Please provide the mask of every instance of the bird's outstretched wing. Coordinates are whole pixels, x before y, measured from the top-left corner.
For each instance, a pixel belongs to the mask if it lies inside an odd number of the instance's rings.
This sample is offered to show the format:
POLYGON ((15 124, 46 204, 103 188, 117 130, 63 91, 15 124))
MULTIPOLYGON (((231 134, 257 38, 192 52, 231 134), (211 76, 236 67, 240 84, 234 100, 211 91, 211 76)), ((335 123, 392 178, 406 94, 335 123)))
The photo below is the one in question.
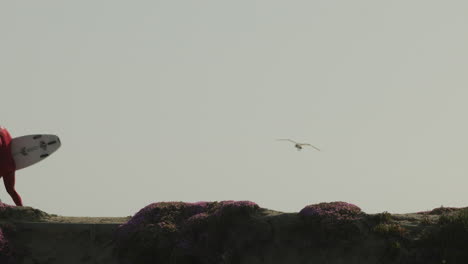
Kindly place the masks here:
POLYGON ((310 144, 306 143, 302 144, 299 145, 303 146, 309 146, 319 151, 322 151, 320 149, 310 144))
POLYGON ((298 143, 290 139, 277 139, 277 141, 288 141, 294 143, 294 144, 298 144, 298 143))

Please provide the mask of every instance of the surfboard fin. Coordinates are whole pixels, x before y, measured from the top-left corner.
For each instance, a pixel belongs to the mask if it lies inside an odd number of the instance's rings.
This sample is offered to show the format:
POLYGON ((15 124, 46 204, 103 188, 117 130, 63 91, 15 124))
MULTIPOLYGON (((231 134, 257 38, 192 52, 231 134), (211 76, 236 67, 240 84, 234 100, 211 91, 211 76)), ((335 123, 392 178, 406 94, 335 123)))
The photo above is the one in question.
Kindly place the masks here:
POLYGON ((44 150, 45 152, 47 149, 47 144, 43 141, 41 141, 40 144, 40 148, 44 150))

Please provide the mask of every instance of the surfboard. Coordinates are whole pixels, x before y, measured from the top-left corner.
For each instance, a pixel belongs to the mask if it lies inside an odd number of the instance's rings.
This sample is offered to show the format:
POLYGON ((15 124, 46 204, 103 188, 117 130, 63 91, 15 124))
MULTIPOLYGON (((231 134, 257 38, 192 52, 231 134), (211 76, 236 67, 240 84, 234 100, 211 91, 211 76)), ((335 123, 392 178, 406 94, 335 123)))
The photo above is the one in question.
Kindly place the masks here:
POLYGON ((34 135, 29 135, 13 138, 11 142, 11 153, 16 165, 16 170, 22 169, 30 166, 43 160, 49 156, 57 150, 61 145, 59 137, 55 135, 45 134, 38 134, 34 135))

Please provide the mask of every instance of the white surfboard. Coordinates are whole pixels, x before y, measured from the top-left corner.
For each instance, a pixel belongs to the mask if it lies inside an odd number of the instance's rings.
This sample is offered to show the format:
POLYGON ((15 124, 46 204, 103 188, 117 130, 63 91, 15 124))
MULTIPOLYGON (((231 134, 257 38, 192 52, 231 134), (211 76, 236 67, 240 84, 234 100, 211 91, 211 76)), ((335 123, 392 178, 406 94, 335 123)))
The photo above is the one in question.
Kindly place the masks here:
POLYGON ((16 165, 16 170, 22 169, 32 165, 43 160, 49 156, 57 150, 61 145, 60 139, 56 135, 42 134, 38 134, 34 135, 30 135, 13 138, 11 142, 11 152, 16 165))

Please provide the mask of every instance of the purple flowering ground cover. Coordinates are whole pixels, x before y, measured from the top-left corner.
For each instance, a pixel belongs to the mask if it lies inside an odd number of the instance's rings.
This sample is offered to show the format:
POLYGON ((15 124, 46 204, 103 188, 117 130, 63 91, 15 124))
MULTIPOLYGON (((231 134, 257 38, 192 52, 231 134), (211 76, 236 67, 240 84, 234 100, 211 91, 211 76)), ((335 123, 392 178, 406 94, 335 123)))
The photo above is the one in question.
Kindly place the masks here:
MULTIPOLYGON (((369 257, 369 263, 440 263, 426 261, 433 260, 449 259, 451 263, 466 263, 454 261, 461 256, 467 260, 468 227, 468 211, 462 214, 442 214, 438 223, 422 224, 424 215, 409 214, 404 217, 387 213, 372 215, 365 214, 357 205, 344 202, 319 203, 306 206, 298 213, 283 213, 261 208, 257 204, 247 201, 223 201, 190 203, 178 202, 162 202, 150 204, 135 214, 132 219, 119 227, 115 235, 114 248, 120 264, 132 264, 161 263, 176 264, 261 263, 322 263, 331 262, 342 263, 349 260, 353 263, 365 263, 355 258, 356 255, 369 257)), ((453 211, 445 208, 432 211, 432 213, 453 211)))
POLYGON ((299 213, 301 216, 308 217, 312 217, 339 222, 351 220, 356 220, 362 213, 361 209, 357 206, 353 204, 344 202, 336 201, 338 202, 321 203, 317 204, 309 205, 303 208, 299 213))
MULTIPOLYGON (((365 263, 440 264, 443 259, 448 263, 465 263, 468 258, 468 209, 439 208, 426 212, 434 215, 418 214, 391 214, 387 212, 373 215, 363 213, 359 207, 353 204, 342 202, 323 203, 308 205, 298 213, 287 213, 261 208, 257 204, 247 201, 224 201, 191 203, 177 202, 162 202, 150 204, 139 211, 127 222, 119 227, 114 234, 114 243, 109 243, 108 231, 93 238, 83 235, 84 242, 93 239, 93 246, 102 242, 103 248, 115 250, 113 257, 107 249, 105 255, 112 258, 112 263, 125 264, 181 264, 258 263, 365 263)), ((15 260, 30 263, 52 263, 52 257, 46 255, 37 261, 30 257, 42 254, 43 249, 30 247, 30 230, 15 231, 15 221, 42 221, 47 223, 50 218, 43 212, 26 207, 13 207, 0 203, 0 264, 13 264, 15 260), (17 235, 24 231, 24 240, 19 240, 17 235)), ((53 238, 40 235, 46 245, 53 238)), ((120 223, 124 220, 119 220, 111 225, 120 223)), ((58 222, 49 222, 53 225, 58 222)))
POLYGON ((249 201, 223 201, 219 202, 199 202, 195 203, 173 202, 159 202, 148 205, 135 214, 127 223, 120 226, 116 234, 116 252, 123 264, 132 262, 147 263, 162 261, 169 259, 177 258, 179 263, 191 263, 196 259, 204 258, 204 263, 216 263, 222 258, 226 247, 221 241, 229 242, 229 238, 234 230, 238 229, 240 225, 248 226, 252 217, 260 208, 257 204, 249 201))
POLYGON ((301 218, 303 220, 301 230, 308 235, 310 244, 318 248, 328 247, 337 243, 338 242, 353 243, 360 240, 363 234, 363 227, 357 222, 366 216, 359 207, 353 204, 345 202, 338 201, 336 202, 327 202, 309 205, 303 208, 298 214, 301 218))

